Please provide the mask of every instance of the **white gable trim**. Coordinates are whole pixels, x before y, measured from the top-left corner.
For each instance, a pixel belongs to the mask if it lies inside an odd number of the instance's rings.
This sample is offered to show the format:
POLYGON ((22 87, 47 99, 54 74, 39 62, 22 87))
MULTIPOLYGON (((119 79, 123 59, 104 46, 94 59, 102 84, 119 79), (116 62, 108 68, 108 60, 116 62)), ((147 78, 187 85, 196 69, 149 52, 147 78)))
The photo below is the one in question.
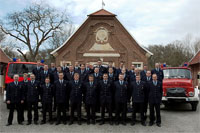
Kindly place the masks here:
POLYGON ((138 43, 138 42, 134 37, 127 29, 121 22, 117 17, 116 18, 124 28, 129 34, 136 42, 140 47, 148 53, 150 54, 151 57, 153 54, 153 53, 148 50, 138 43))
MULTIPOLYGON (((82 28, 82 26, 86 21, 89 17, 87 17, 84 21, 77 29, 63 44, 49 54, 56 55, 57 55, 56 52, 62 48, 72 37, 80 28, 81 26, 82 28)), ((133 36, 127 29, 124 25, 122 25, 122 24, 118 18, 116 16, 116 18, 124 28, 128 33, 136 42, 139 46, 151 56, 154 54, 152 53, 148 50, 139 44, 138 42, 133 36)))
POLYGON ((72 37, 73 35, 74 37, 74 35, 80 28, 87 20, 89 17, 87 17, 81 25, 77 28, 73 34, 71 34, 69 38, 60 46, 51 52, 50 54, 55 55, 56 55, 56 52, 62 48, 72 37))
POLYGON ((200 51, 200 48, 197 53, 190 59, 189 63, 195 58, 200 51))

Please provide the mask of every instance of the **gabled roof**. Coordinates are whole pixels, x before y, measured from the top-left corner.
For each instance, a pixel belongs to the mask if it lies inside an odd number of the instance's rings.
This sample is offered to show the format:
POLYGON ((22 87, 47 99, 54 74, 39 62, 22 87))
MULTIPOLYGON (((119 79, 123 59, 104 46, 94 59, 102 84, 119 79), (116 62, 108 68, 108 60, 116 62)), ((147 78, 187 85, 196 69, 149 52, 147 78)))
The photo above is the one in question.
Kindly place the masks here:
POLYGON ((200 63, 200 48, 199 50, 193 57, 189 62, 189 65, 191 65, 195 64, 200 63))
MULTIPOLYGON (((71 40, 72 37, 75 36, 75 35, 84 24, 88 19, 90 16, 112 16, 110 17, 114 16, 115 17, 116 15, 107 11, 103 9, 100 10, 95 12, 87 16, 89 17, 84 21, 82 25, 80 25, 77 29, 64 43, 59 47, 50 53, 50 54, 54 55, 58 54, 56 52, 66 45, 69 40, 71 40)), ((128 33, 136 42, 141 48, 149 54, 149 56, 153 55, 153 53, 152 53, 148 50, 140 45, 136 40, 130 33, 121 23, 117 18, 116 18, 122 26, 128 33)))
POLYGON ((116 15, 104 9, 101 9, 97 11, 87 16, 116 16, 116 15))
POLYGON ((0 63, 8 63, 8 62, 12 60, 5 54, 1 48, 0 49, 0 63))

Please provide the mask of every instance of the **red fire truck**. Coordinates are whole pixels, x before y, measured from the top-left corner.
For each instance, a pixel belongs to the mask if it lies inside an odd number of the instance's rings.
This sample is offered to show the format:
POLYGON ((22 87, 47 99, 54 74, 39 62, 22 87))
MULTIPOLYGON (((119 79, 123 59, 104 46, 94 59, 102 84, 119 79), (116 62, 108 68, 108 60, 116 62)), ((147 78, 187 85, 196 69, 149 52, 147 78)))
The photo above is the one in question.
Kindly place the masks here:
POLYGON ((192 82, 192 78, 190 68, 187 67, 187 65, 182 66, 184 67, 163 67, 164 78, 163 81, 163 94, 162 101, 164 105, 168 105, 171 102, 181 102, 190 103, 193 111, 196 111, 199 100, 199 91, 198 87, 194 87, 192 82))

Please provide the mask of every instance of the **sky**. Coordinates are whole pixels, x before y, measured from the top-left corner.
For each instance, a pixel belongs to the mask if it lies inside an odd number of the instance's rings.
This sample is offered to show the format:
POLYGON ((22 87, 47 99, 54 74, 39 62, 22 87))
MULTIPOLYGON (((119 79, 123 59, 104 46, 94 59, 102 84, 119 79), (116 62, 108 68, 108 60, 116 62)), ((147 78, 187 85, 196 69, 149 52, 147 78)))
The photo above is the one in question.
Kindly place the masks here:
MULTIPOLYGON (((105 5, 104 9, 117 15, 117 17, 120 21, 126 28, 140 45, 147 46, 151 44, 165 44, 170 43, 176 40, 183 40, 187 35, 191 35, 194 38, 200 38, 200 10, 199 6, 200 4, 200 0, 104 0, 105 5)), ((66 10, 75 26, 76 27, 80 26, 87 17, 87 15, 92 13, 102 8, 102 0, 43 0, 44 3, 47 3, 51 6, 59 10, 66 10)), ((0 0, 0 19, 3 19, 7 14, 15 11, 19 11, 35 2, 37 2, 40 0, 0 0)))

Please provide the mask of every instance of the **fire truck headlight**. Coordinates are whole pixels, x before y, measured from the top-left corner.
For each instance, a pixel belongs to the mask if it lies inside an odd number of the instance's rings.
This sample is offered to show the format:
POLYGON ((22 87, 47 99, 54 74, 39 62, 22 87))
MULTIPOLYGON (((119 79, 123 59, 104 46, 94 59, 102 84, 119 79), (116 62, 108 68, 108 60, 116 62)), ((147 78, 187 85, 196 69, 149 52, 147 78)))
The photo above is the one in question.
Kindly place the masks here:
POLYGON ((190 97, 193 97, 194 96, 194 92, 190 92, 188 93, 190 97))

